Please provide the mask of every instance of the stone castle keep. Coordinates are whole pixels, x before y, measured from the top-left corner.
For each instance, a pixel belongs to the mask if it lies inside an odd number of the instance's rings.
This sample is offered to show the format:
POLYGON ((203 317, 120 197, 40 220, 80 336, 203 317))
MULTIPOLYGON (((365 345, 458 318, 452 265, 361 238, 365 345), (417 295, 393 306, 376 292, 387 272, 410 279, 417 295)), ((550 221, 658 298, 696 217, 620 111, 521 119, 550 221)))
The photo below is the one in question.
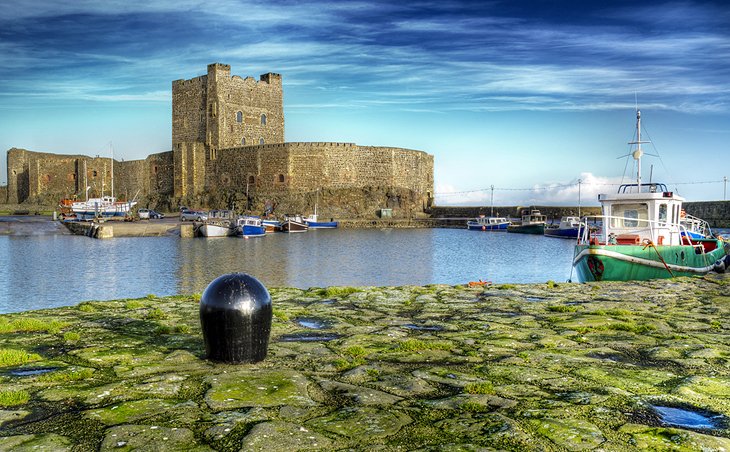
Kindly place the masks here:
MULTIPOLYGON (((258 81, 251 77, 230 76, 230 66, 216 63, 208 66, 207 74, 192 79, 172 81, 172 150, 151 155, 143 160, 113 162, 115 195, 123 199, 139 198, 141 206, 174 210, 181 204, 197 207, 245 209, 260 213, 266 208, 274 208, 276 213, 311 212, 316 198, 321 215, 365 217, 374 215, 379 208, 393 208, 396 215, 418 215, 431 205, 433 193, 433 156, 421 151, 389 147, 361 146, 351 143, 307 142, 285 143, 282 76, 274 73, 262 74, 258 81)), ((89 197, 111 192, 111 158, 52 154, 13 148, 7 152, 8 175, 7 202, 13 204, 23 203, 56 204, 60 198, 74 196, 81 199, 85 196, 84 175, 90 187, 89 197)))

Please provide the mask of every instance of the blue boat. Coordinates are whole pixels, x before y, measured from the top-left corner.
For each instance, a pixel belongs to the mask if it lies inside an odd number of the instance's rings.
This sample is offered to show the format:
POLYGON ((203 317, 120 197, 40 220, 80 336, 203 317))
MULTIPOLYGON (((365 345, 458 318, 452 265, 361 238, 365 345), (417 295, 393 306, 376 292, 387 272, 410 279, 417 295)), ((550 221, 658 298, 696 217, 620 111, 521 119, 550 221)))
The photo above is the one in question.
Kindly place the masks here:
POLYGON ((308 226, 308 227, 313 229, 336 228, 338 227, 338 221, 332 221, 326 222, 318 221, 317 215, 313 214, 303 220, 308 226))
POLYGON ((566 217, 562 217, 559 225, 553 225, 545 227, 544 234, 547 237, 551 237, 573 239, 577 239, 580 227, 580 218, 572 216, 568 216, 566 217))
POLYGON ((510 223, 508 219, 500 217, 486 217, 482 215, 476 219, 467 221, 467 228, 470 230, 480 230, 484 231, 503 230, 507 230, 510 223))
POLYGON ((236 233, 238 236, 246 238, 251 237, 260 237, 265 235, 266 231, 265 227, 259 217, 249 216, 245 216, 243 217, 239 217, 236 222, 236 233))

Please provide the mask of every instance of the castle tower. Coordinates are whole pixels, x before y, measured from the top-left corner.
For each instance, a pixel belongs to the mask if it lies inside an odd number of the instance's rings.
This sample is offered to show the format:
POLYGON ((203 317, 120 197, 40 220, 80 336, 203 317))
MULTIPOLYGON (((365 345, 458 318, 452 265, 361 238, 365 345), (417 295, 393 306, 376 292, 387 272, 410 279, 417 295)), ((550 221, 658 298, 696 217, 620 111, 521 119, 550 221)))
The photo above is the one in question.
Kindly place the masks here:
POLYGON ((284 142, 283 92, 281 75, 273 73, 262 74, 257 82, 251 77, 230 76, 230 65, 216 63, 208 65, 207 74, 188 80, 177 80, 173 82, 172 91, 173 96, 172 141, 174 157, 174 191, 176 198, 203 192, 210 172, 214 171, 219 149, 284 142))

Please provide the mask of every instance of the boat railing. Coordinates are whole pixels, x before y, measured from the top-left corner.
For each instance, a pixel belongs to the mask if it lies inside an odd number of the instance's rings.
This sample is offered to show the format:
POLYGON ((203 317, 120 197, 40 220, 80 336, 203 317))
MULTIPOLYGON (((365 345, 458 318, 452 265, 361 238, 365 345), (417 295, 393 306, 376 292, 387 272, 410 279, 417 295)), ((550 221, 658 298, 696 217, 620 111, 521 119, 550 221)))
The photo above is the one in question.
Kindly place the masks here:
MULTIPOLYGON (((690 243, 687 229, 684 225, 665 221, 659 221, 627 217, 603 215, 584 216, 579 226, 577 244, 613 245, 620 244, 646 244, 645 240, 657 241, 656 238, 662 233, 669 235, 675 234, 680 242, 695 247, 702 247, 701 244, 690 243), (636 224, 632 226, 618 228, 610 226, 610 222, 614 220, 621 221, 624 225, 628 222, 636 224), (621 233, 617 234, 610 232, 607 237, 605 232, 607 228, 621 233), (683 236, 687 236, 687 242, 684 241, 683 236), (600 228, 596 225, 600 224, 600 228)), ((664 243, 654 243, 659 246, 664 243)))
POLYGON ((693 215, 684 214, 684 217, 680 219, 680 224, 687 227, 690 232, 694 232, 700 234, 705 237, 710 237, 712 233, 708 222, 702 219, 692 216, 693 215))

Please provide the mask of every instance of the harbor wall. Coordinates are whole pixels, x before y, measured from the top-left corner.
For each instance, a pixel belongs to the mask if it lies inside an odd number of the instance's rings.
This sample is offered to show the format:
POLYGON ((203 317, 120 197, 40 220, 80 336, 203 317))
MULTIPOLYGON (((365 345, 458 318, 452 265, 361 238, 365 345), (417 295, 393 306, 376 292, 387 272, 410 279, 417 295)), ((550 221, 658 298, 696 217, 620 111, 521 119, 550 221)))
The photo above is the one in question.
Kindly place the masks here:
MULTIPOLYGON (((479 217, 480 215, 491 216, 492 209, 495 217, 509 217, 515 219, 521 218, 523 209, 535 209, 546 215, 549 221, 553 220, 558 220, 563 216, 578 216, 578 207, 572 206, 495 206, 493 209, 489 206, 433 206, 429 212, 432 218, 458 218, 463 219, 479 217)), ((580 216, 593 215, 600 215, 600 207, 580 207, 580 216)))
MULTIPOLYGON (((730 228, 730 201, 708 201, 704 202, 686 202, 682 205, 688 214, 705 220, 714 228, 730 228)), ((474 218, 480 215, 491 216, 492 207, 486 206, 433 206, 429 211, 432 218, 453 219, 461 219, 474 218)), ((532 206, 546 216, 548 221, 558 220, 563 216, 577 216, 578 208, 574 206, 532 206)), ((495 206, 493 210, 494 216, 519 218, 521 210, 529 207, 523 206, 495 206)), ((600 206, 581 207, 581 215, 600 215, 600 206)))
POLYGON ((730 228, 730 201, 709 201, 707 202, 685 202, 683 205, 685 210, 688 214, 702 219, 708 222, 712 228, 730 228))

